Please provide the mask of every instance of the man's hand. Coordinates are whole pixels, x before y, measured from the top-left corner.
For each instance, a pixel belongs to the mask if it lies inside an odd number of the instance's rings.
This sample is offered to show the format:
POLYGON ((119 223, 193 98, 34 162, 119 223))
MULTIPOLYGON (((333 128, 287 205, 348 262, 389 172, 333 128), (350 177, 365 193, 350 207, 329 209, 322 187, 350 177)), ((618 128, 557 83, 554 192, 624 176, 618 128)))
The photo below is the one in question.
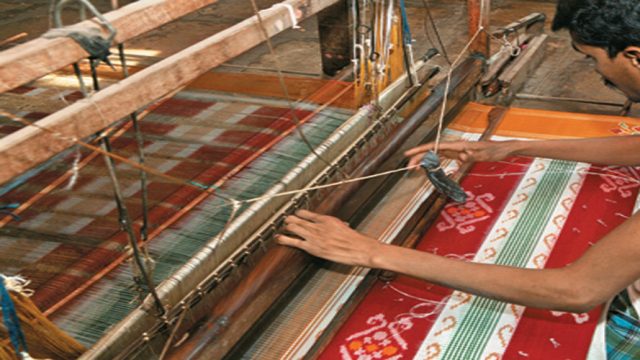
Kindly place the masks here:
POLYGON ((304 250, 312 255, 336 262, 350 265, 372 267, 373 256, 380 253, 380 249, 385 246, 376 240, 363 235, 352 229, 345 223, 334 217, 317 214, 306 210, 300 210, 285 219, 285 230, 305 240, 301 240, 287 235, 278 235, 276 239, 279 244, 295 247, 304 250))
MULTIPOLYGON (((438 153, 447 158, 463 162, 492 161, 498 161, 512 155, 511 145, 514 141, 503 141, 499 142, 493 141, 482 141, 478 142, 472 141, 459 141, 455 142, 445 142, 440 144, 438 153)), ((435 143, 429 143, 411 149, 405 152, 405 156, 410 157, 409 166, 415 166, 419 165, 425 153, 435 148, 435 143)))

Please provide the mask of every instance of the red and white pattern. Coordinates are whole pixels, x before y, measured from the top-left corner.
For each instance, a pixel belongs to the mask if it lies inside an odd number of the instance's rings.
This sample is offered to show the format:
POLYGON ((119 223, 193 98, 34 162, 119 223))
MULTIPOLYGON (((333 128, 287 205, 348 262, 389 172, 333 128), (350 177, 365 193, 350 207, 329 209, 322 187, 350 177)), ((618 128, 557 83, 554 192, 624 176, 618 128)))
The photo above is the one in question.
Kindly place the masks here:
POLYGON ((493 209, 488 203, 495 200, 495 196, 491 193, 485 193, 476 196, 473 192, 467 191, 467 201, 463 204, 452 203, 447 205, 444 209, 441 215, 443 220, 437 223, 436 227, 441 233, 454 228, 461 234, 466 234, 474 231, 476 228, 475 224, 479 222, 485 221, 490 218, 493 213, 493 209))
POLYGON ((632 190, 640 186, 640 175, 637 168, 632 167, 610 166, 604 168, 600 176, 603 180, 604 183, 599 187, 606 193, 617 192, 624 198, 628 198, 634 194, 632 190))

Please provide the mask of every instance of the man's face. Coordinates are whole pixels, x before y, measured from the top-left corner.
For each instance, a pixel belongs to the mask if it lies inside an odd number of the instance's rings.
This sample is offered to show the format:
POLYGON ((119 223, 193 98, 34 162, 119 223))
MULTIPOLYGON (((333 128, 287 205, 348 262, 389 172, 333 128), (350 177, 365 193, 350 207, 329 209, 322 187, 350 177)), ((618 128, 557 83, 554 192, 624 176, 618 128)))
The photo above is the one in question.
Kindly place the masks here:
POLYGON ((640 48, 630 47, 623 51, 618 53, 614 58, 610 58, 606 50, 602 48, 573 42, 573 47, 579 52, 584 54, 595 62, 595 70, 602 76, 607 84, 615 87, 622 91, 629 99, 635 102, 640 102, 640 72, 639 59, 635 55, 640 53, 640 48))

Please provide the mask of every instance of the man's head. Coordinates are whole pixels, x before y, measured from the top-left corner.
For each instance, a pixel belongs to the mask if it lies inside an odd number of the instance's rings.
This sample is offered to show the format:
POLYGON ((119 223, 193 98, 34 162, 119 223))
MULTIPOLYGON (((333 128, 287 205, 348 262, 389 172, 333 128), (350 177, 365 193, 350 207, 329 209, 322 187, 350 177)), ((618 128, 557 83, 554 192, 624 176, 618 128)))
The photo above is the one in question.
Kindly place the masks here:
POLYGON ((562 29, 568 29, 572 37, 575 49, 595 60, 597 70, 607 81, 621 90, 631 99, 635 101, 640 101, 640 1, 636 0, 559 0, 556 15, 553 21, 552 29, 556 31, 562 29))

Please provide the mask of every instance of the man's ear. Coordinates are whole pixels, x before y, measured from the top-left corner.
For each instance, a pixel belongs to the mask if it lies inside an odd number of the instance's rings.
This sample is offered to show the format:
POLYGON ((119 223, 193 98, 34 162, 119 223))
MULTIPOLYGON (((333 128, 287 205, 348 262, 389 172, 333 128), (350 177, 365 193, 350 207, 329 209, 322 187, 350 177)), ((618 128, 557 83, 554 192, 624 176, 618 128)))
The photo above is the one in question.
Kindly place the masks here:
POLYGON ((624 56, 632 61, 632 63, 636 68, 640 68, 640 47, 634 46, 628 46, 624 51, 624 56))

